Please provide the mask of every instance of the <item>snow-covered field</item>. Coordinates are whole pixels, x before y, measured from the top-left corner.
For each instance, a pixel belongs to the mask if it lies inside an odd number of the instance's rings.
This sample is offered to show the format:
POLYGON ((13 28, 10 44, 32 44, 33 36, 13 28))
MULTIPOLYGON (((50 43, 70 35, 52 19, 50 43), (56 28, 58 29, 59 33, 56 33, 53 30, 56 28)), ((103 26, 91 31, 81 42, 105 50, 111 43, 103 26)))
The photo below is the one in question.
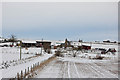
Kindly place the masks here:
MULTIPOLYGON (((91 57, 92 58, 96 57, 97 53, 98 52, 94 52, 88 51, 87 53, 85 52, 77 51, 77 55, 78 56, 74 57, 71 55, 75 52, 73 51, 68 51, 65 53, 61 53, 64 54, 64 57, 58 57, 54 60, 45 66, 41 71, 37 72, 37 75, 33 77, 38 78, 116 78, 118 77, 118 45, 116 44, 92 44, 92 49, 97 48, 104 48, 108 50, 110 48, 115 48, 117 51, 114 55, 110 53, 111 54, 103 54, 100 56, 105 57, 103 60, 95 60, 88 58, 91 57)), ((20 48, 18 47, 0 47, 1 51, 0 54, 2 55, 2 59, 0 63, 0 71, 2 71, 2 77, 5 78, 14 78, 22 69, 23 71, 32 65, 38 62, 42 62, 42 61, 46 60, 54 55, 54 54, 48 54, 43 51, 41 56, 37 56, 36 54, 40 54, 41 52, 41 48, 27 48, 29 49, 22 48, 22 60, 20 60, 20 48)), ((84 45, 91 45, 88 43, 81 43, 84 45)), ((53 48, 52 53, 54 53, 55 50, 53 48)))
POLYGON ((23 71, 29 67, 30 67, 34 64, 40 62, 41 62, 48 59, 48 58, 52 56, 52 54, 44 54, 44 55, 34 58, 27 60, 21 61, 20 63, 16 63, 16 65, 12 65, 6 69, 2 69, 2 77, 5 78, 16 78, 14 77, 18 74, 16 73, 19 73, 22 69, 23 71))
POLYGON ((53 56, 53 54, 49 54, 45 53, 42 49, 42 55, 40 56, 41 55, 37 55, 35 54, 40 54, 41 52, 41 48, 27 48, 29 49, 22 48, 22 52, 21 56, 22 54, 22 58, 20 61, 20 48, 16 47, 0 47, 2 56, 2 62, 0 64, 0 69, 2 69, 2 77, 5 78, 14 78, 17 74, 18 73, 22 70, 23 70, 23 71, 29 67, 30 67, 34 64, 39 62, 39 63, 43 61, 48 59, 49 58, 53 56))
MULTIPOLYGON (((2 50, 2 61, 6 62, 7 61, 17 60, 20 59, 20 48, 16 47, 1 47, 3 48, 0 47, 2 50)), ((22 48, 22 54, 21 55, 23 59, 33 56, 36 54, 40 54, 41 52, 41 48, 27 48, 29 49, 22 48)), ((43 51, 42 51, 43 53, 45 52, 43 51)))

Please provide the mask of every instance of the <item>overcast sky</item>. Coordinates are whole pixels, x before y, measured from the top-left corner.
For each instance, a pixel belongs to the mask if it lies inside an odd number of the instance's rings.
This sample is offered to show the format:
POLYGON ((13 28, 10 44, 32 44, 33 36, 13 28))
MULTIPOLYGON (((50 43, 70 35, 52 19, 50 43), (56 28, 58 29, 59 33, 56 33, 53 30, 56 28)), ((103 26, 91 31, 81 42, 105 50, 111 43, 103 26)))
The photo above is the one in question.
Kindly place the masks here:
POLYGON ((13 2, 9 3, 3 3, 2 9, 3 7, 2 16, 3 25, 2 23, 3 28, 2 29, 2 33, 3 37, 8 37, 12 34, 16 35, 18 39, 19 38, 34 39, 39 39, 44 38, 42 39, 57 40, 63 40, 66 38, 68 38, 70 40, 75 40, 82 39, 85 41, 93 41, 97 40, 101 41, 106 39, 117 40, 118 36, 118 8, 117 3, 108 2, 104 3, 100 2, 99 3, 91 2, 80 2, 76 3, 70 2, 72 3, 66 2, 56 2, 58 3, 52 2, 37 2, 39 3, 31 2, 32 3, 24 2, 13 2))

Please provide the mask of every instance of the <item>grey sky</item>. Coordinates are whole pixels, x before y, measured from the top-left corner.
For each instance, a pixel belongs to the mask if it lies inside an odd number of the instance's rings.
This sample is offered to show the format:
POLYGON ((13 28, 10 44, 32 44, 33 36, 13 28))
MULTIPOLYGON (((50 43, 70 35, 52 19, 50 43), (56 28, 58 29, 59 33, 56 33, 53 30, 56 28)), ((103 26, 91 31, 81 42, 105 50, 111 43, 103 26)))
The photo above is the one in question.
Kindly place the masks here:
POLYGON ((40 39, 42 38, 46 39, 55 40, 63 40, 66 38, 70 39, 71 40, 78 40, 79 38, 84 40, 87 41, 101 40, 108 39, 117 40, 118 20, 118 8, 117 3, 108 2, 104 3, 100 2, 101 3, 89 2, 80 2, 76 3, 70 2, 72 3, 66 2, 57 2, 59 3, 51 2, 41 2, 37 3, 33 2, 30 3, 26 2, 17 3, 13 2, 14 3, 3 3, 3 14, 2 18, 3 24, 3 28, 2 33, 3 37, 7 37, 11 34, 13 34, 17 36, 19 38, 40 39))

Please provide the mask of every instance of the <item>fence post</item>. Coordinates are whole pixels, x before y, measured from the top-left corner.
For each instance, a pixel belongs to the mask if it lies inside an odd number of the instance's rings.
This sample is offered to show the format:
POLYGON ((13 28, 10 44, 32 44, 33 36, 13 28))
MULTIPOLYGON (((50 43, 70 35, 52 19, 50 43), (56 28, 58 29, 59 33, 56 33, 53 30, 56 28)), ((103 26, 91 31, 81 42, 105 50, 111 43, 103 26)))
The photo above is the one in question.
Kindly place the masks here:
POLYGON ((19 77, 20 79, 19 74, 19 73, 17 73, 17 79, 20 80, 19 77))
POLYGON ((35 69, 35 65, 33 63, 33 71, 35 69))
POLYGON ((36 67, 36 62, 34 67, 35 69, 36 67))
POLYGON ((31 73, 32 71, 32 65, 31 67, 31 73))
POLYGON ((21 69, 21 80, 23 77, 23 71, 21 69))
POLYGON ((24 79, 26 76, 26 68, 25 70, 24 79))
POLYGON ((28 68, 28 75, 29 73, 29 66, 28 68))

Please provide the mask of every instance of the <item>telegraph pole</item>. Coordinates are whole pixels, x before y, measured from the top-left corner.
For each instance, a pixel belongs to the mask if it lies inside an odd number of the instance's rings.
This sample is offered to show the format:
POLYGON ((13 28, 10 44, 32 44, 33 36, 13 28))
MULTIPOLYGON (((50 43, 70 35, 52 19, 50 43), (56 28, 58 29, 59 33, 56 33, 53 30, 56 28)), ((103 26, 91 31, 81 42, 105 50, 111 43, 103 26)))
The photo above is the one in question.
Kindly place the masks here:
POLYGON ((21 61, 21 56, 22 50, 21 52, 22 41, 20 41, 20 59, 21 61))
MULTIPOLYGON (((41 47, 41 53, 42 55, 42 51, 43 43, 40 44, 42 44, 41 47)), ((43 42, 43 37, 42 40, 41 42, 43 42)))

